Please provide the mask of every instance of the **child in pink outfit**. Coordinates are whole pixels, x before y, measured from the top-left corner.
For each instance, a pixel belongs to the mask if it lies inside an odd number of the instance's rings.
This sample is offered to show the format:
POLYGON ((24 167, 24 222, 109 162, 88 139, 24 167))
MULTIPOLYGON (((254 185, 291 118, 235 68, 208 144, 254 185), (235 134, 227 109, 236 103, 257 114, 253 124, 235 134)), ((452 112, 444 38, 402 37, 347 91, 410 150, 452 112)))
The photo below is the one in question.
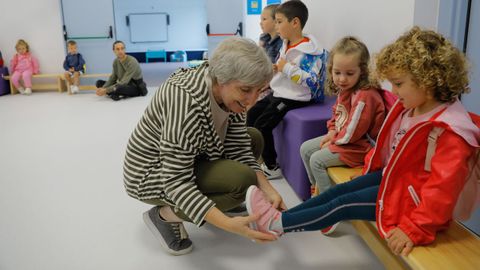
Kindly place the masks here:
POLYGON ((30 54, 28 43, 21 39, 17 41, 15 48, 17 52, 12 59, 10 63, 12 75, 11 78, 13 84, 18 90, 21 94, 25 94, 27 95, 31 94, 32 83, 31 80, 33 74, 39 74, 39 67, 37 59, 30 54), (23 87, 20 83, 20 77, 23 81, 23 87))

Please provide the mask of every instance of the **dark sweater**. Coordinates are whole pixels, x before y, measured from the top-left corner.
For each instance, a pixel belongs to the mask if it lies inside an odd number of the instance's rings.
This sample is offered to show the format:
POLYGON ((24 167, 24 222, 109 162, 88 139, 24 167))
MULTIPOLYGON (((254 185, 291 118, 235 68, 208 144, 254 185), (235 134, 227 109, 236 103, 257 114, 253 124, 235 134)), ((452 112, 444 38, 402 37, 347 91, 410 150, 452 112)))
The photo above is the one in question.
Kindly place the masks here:
POLYGON ((280 48, 281 48, 283 43, 282 39, 277 35, 273 40, 270 35, 271 34, 262 34, 260 38, 260 42, 263 47, 266 51, 266 52, 273 64, 274 62, 275 64, 278 59, 280 48))
POLYGON ((73 67, 75 71, 80 71, 84 72, 84 68, 85 62, 81 54, 79 53, 75 53, 77 54, 67 54, 66 59, 65 59, 63 64, 63 68, 67 71, 72 67, 73 67))

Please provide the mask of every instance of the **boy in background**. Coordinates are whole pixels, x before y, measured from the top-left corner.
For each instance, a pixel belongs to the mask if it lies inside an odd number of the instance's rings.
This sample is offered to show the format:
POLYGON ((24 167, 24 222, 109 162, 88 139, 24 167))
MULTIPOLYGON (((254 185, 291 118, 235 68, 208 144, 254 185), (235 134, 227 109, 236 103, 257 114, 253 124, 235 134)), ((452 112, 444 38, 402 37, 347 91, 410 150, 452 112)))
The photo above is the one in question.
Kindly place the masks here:
POLYGON ((77 43, 73 40, 69 40, 67 43, 67 47, 68 53, 63 64, 64 69, 65 71, 64 76, 67 83, 67 88, 69 89, 69 93, 74 94, 79 91, 79 87, 80 75, 84 73, 84 68, 85 62, 81 54, 77 50, 77 43))
POLYGON ((284 117, 288 111, 311 104, 312 92, 318 88, 320 70, 323 66, 321 57, 325 50, 319 46, 315 38, 311 35, 303 34, 303 30, 308 18, 308 10, 304 3, 292 0, 285 2, 277 7, 275 12, 276 29, 283 41, 278 61, 273 65, 275 74, 269 85, 274 92, 258 102, 248 112, 247 123, 261 131, 265 141, 265 146, 262 155, 264 162, 261 167, 270 180, 281 177, 280 169, 276 161, 277 155, 275 151, 272 131, 284 117))
POLYGON ((272 4, 265 7, 261 13, 260 24, 262 31, 262 33, 260 37, 259 44, 262 48, 264 48, 272 62, 272 63, 276 63, 278 57, 279 51, 282 46, 283 42, 278 33, 276 29, 275 16, 275 10, 280 5, 276 4, 272 4))

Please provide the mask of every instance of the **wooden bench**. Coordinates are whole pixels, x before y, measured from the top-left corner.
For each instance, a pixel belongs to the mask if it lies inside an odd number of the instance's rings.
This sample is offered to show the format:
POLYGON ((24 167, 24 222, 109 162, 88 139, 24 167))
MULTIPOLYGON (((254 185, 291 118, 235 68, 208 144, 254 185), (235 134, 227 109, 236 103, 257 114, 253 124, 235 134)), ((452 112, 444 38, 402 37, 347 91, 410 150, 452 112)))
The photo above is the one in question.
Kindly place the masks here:
MULTIPOLYGON (((392 253, 388 247, 385 240, 381 238, 377 230, 375 222, 352 220, 351 223, 358 233, 387 269, 463 269, 480 269, 480 238, 456 221, 451 223, 450 227, 446 230, 438 233, 434 242, 427 246, 420 246, 414 247, 413 251, 407 256, 397 256, 392 253)), ((334 183, 341 183, 349 181, 351 176, 360 174, 362 169, 339 167, 332 167, 328 169, 328 174, 334 183)))
MULTIPOLYGON (((85 78, 107 78, 112 74, 108 73, 104 73, 96 74, 94 73, 90 74, 86 73, 88 74, 82 74, 80 77, 80 79, 85 78)), ((61 76, 62 84, 61 82, 61 87, 62 91, 66 91, 69 93, 67 94, 72 94, 70 90, 69 92, 70 89, 68 89, 66 80, 65 79, 63 73, 61 76)), ((96 90, 96 85, 82 85, 80 82, 79 89, 80 90, 96 90)))
MULTIPOLYGON (((68 90, 66 82, 63 74, 37 74, 32 76, 32 91, 55 90, 59 92, 67 91, 68 90), (40 82, 33 79, 41 79, 46 80, 54 80, 55 83, 49 82, 40 82)), ((85 78, 107 78, 111 75, 108 73, 101 74, 84 74, 80 76, 80 79, 85 78)), ((10 81, 10 76, 4 76, 4 79, 9 80, 11 92, 12 95, 18 93, 18 90, 14 86, 11 80, 10 81)), ((80 85, 79 88, 81 90, 95 90, 97 86, 93 85, 80 85)), ((69 95, 72 93, 68 91, 69 95)))
MULTIPOLYGON (((32 76, 32 91, 57 90, 58 92, 62 92, 62 88, 61 84, 62 84, 61 74, 36 74, 32 76), (50 82, 39 82, 34 79, 38 79, 40 78, 44 80, 50 80, 50 82)), ((9 80, 10 86, 10 93, 13 95, 17 93, 18 91, 15 87, 10 79, 10 76, 4 76, 4 79, 9 80)))

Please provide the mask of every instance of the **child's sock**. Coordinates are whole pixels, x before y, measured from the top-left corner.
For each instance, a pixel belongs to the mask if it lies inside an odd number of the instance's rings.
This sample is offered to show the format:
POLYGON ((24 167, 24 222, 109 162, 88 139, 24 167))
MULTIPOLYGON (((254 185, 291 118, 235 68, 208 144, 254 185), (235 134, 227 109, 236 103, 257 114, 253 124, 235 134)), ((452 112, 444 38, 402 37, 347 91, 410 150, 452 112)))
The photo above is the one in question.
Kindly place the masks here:
POLYGON ((274 218, 271 223, 269 227, 269 229, 278 233, 278 235, 283 235, 284 233, 282 221, 282 215, 281 213, 274 217, 274 218))

